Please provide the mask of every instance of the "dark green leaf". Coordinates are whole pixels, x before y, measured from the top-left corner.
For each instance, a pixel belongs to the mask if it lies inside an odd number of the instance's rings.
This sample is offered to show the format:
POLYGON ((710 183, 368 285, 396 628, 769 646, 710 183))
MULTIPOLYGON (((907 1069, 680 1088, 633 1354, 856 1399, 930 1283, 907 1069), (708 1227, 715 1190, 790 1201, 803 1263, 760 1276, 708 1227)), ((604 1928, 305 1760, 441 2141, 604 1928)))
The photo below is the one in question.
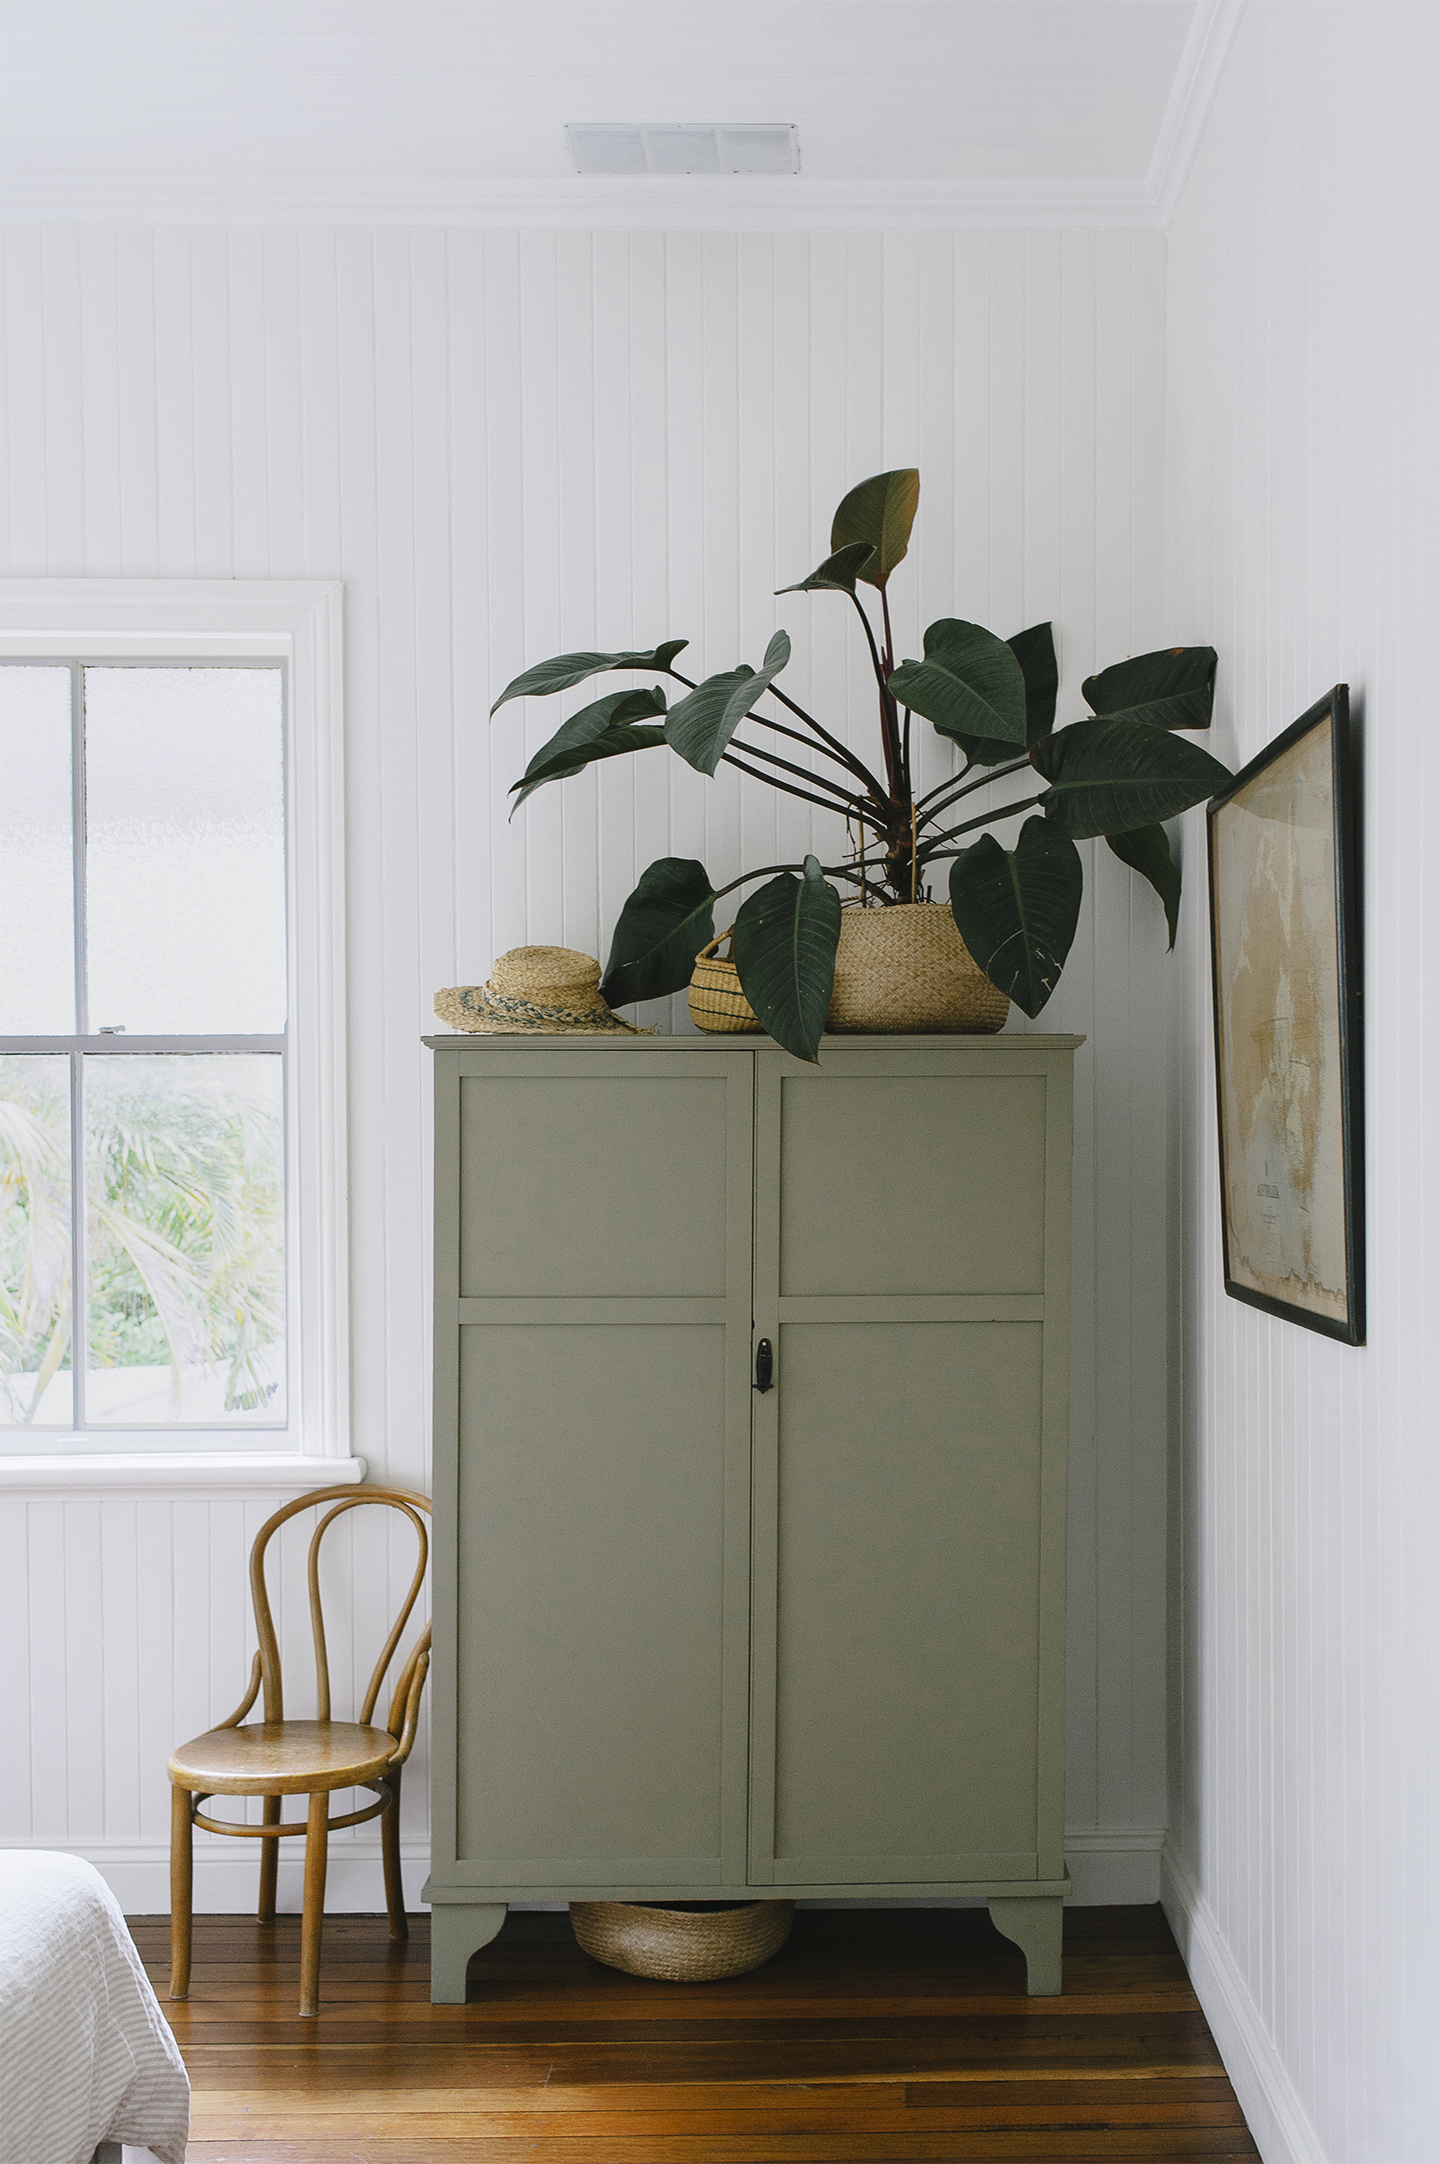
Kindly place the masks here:
POLYGON ((1108 846, 1119 859, 1141 874, 1153 887, 1163 903, 1169 929, 1168 947, 1173 950, 1177 934, 1182 873, 1172 857, 1165 829, 1158 824, 1151 824, 1107 837, 1108 846))
POLYGON ((651 651, 613 653, 579 652, 556 656, 532 667, 513 680, 491 707, 492 716, 506 702, 517 697, 548 695, 568 688, 593 674, 612 669, 668 670, 675 657, 689 642, 685 640, 667 641, 651 651))
POLYGON ((538 786, 542 781, 562 777, 564 773, 579 772, 588 759, 579 756, 573 765, 561 769, 554 764, 564 754, 578 752, 613 726, 644 721, 666 712, 666 698, 661 686, 652 689, 610 693, 573 714, 531 759, 521 780, 511 785, 511 792, 531 793, 528 785, 538 786))
POLYGON ((951 911, 969 952, 992 982, 1032 1018, 1040 1012, 1056 985, 1073 940, 1083 892, 1083 866, 1073 841, 1039 817, 1026 820, 1012 854, 987 833, 956 857, 950 876, 951 911))
POLYGON ((570 751, 564 751, 537 767, 534 762, 521 781, 511 786, 516 793, 511 815, 539 788, 549 782, 571 778, 593 762, 664 745, 665 737, 663 728, 622 724, 604 732, 590 742, 570 751))
POLYGON ((665 731, 667 741, 697 772, 713 775, 740 721, 790 659, 789 636, 781 629, 771 638, 762 667, 758 672, 744 665, 705 680, 669 711, 665 731))
POLYGON ((601 993, 612 1009, 634 1001, 666 996, 688 985, 698 952, 714 937, 713 887, 701 862, 671 857, 652 862, 623 907, 614 934, 601 993))
POLYGON ((1051 625, 1048 621, 1017 633, 1006 642, 1020 664, 1025 686, 1027 746, 1032 747, 1053 730, 1058 688, 1058 668, 1051 625))
MULTIPOLYGON (((1020 665, 1025 685, 1026 713, 1026 748, 1031 748, 1053 729, 1058 685, 1058 673, 1051 625, 1047 622, 1020 632, 1006 641, 1020 665)), ((956 733, 954 739, 971 762, 990 767, 1015 759, 1018 747, 1011 741, 956 733)))
POLYGON ((824 590, 844 591, 853 595, 857 577, 861 575, 861 567, 876 555, 875 545, 867 541, 851 543, 829 556, 804 580, 776 592, 824 590))
POLYGON ((840 898, 824 878, 817 858, 806 855, 802 879, 783 872, 745 900, 736 918, 733 952, 742 988, 755 1014, 772 1038, 796 1057, 815 1062, 832 991, 841 916, 840 898))
POLYGON ((869 584, 883 590, 893 569, 905 556, 918 502, 920 476, 916 469, 900 469, 871 477, 848 492, 833 517, 830 544, 832 552, 838 553, 850 544, 869 542, 877 553, 857 575, 869 584))
POLYGON ((924 661, 906 660, 889 677, 889 688, 899 702, 930 720, 941 734, 963 742, 967 737, 1003 741, 1011 758, 1026 748, 1026 687, 1022 668, 1010 646, 982 627, 958 619, 941 619, 924 632, 924 661))
POLYGON ((1104 718, 1136 720, 1167 729, 1208 727, 1211 723, 1217 656, 1212 646, 1160 650, 1123 661, 1084 681, 1081 693, 1096 714, 1104 718))
POLYGON ((1116 834, 1170 818, 1213 794, 1232 778, 1228 770, 1200 747, 1165 730, 1132 720, 1100 719, 1075 724, 1043 740, 1030 755, 1033 765, 1053 785, 1041 800, 1045 816, 1075 838, 1116 834))

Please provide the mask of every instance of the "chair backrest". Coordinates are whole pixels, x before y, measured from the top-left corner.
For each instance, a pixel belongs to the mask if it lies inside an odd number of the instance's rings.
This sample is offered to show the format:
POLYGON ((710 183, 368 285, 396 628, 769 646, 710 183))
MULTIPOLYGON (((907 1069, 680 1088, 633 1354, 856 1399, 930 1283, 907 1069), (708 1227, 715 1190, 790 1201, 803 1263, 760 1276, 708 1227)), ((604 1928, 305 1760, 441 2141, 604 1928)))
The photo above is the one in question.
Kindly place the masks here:
MULTIPOLYGON (((410 1588, 373 1670, 358 1718, 368 1726, 387 1670, 419 1593, 427 1569, 429 1542, 424 1518, 430 1516, 430 1501, 416 1493, 360 1484, 313 1490, 282 1507, 259 1529, 251 1551, 250 1580, 258 1639, 265 1722, 284 1720, 281 1663, 265 1580, 265 1552, 272 1535, 295 1514, 328 1501, 335 1504, 321 1519, 311 1539, 308 1558, 308 1583, 317 1680, 317 1718, 330 1719, 330 1683, 318 1572, 320 1544, 329 1526, 350 1509, 375 1503, 397 1509, 415 1525, 419 1555, 410 1588)), ((419 1693, 411 1687, 427 1666, 431 1634, 427 1626, 405 1663, 392 1698, 389 1731, 399 1737, 408 1705, 419 1693)))

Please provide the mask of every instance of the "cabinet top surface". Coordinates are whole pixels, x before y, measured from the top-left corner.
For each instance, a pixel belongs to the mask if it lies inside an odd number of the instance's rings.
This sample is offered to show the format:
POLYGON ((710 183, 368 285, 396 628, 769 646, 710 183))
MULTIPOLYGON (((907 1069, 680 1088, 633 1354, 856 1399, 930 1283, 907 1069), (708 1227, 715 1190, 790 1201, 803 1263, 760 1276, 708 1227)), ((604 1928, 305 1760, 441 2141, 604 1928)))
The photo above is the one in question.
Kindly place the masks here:
MULTIPOLYGON (((679 1036, 524 1033, 456 1032, 422 1038, 422 1042, 437 1053, 478 1048, 555 1049, 595 1052, 647 1050, 683 1055, 721 1051, 744 1051, 788 1060, 790 1056, 771 1040, 756 1033, 720 1033, 679 1036)), ((1003 1031, 993 1035, 926 1033, 847 1033, 822 1037, 821 1052, 830 1055, 891 1050, 965 1051, 999 1055, 1022 1049, 1034 1051, 1074 1050, 1087 1042, 1083 1035, 1003 1031)))

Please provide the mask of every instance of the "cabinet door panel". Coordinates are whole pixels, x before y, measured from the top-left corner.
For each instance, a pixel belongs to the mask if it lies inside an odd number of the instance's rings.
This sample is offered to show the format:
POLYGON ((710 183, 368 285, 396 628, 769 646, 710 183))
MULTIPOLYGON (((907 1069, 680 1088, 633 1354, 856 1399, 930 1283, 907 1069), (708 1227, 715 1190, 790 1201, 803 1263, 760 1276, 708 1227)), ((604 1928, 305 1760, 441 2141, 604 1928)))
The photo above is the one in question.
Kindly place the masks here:
POLYGON ((456 1679, 461 1706, 456 1834, 459 1856, 492 1878, 527 1881, 718 1877, 722 1840, 726 1332, 724 1326, 566 1326, 468 1326, 461 1331, 461 1424, 466 1440, 459 1471, 458 1530, 464 1565, 459 1588, 456 1679))
POLYGON ((774 1827, 775 1883, 931 1880, 1035 1875, 1041 1462, 1042 1326, 1036 1323, 817 1323, 785 1323, 779 1348, 774 1827))
POLYGON ((780 1292, 782 1296, 1039 1293, 1044 1283, 1046 1080, 1040 1075, 981 1076, 915 1072, 844 1074, 824 1070, 818 1075, 786 1075, 781 1082, 780 1292))
POLYGON ((719 1297, 727 1290, 727 1079, 722 1075, 661 1074, 478 1076, 461 1079, 459 1109, 461 1208, 459 1291, 464 1298, 506 1296, 719 1297))

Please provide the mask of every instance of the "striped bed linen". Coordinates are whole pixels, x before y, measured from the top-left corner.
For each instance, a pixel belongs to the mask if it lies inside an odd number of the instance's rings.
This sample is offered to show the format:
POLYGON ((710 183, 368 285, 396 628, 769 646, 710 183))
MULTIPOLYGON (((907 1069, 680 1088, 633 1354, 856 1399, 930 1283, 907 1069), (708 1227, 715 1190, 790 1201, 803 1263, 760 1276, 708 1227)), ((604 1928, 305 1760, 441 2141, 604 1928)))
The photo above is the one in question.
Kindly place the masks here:
POLYGON ((189 2084, 176 2042, 160 2010, 114 1897, 96 1869, 76 1857, 44 1850, 0 1850, 0 2150, 7 2164, 88 2164, 107 2143, 151 2151, 160 2164, 184 2164, 189 2118, 189 2084))

